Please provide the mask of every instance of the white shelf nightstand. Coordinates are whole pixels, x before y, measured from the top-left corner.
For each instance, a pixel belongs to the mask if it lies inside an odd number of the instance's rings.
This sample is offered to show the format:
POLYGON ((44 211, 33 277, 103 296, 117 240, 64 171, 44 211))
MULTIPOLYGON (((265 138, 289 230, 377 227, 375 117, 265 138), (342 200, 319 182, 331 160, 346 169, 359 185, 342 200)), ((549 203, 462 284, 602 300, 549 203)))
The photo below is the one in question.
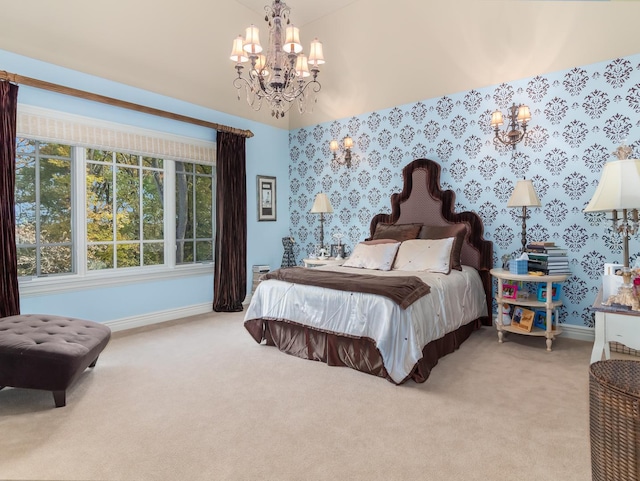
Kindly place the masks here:
POLYGON ((553 301, 551 295, 547 295, 545 302, 535 299, 511 299, 503 296, 503 282, 506 281, 540 283, 545 283, 547 287, 547 293, 552 293, 552 284, 564 282, 569 276, 568 274, 546 275, 539 276, 526 274, 513 274, 509 270, 501 269, 492 269, 490 272, 492 276, 498 279, 498 290, 496 294, 496 299, 498 306, 498 314, 496 324, 499 342, 503 343, 503 333, 507 332, 531 336, 542 336, 546 337, 546 341, 547 351, 551 351, 552 343, 556 335, 559 335, 562 331, 558 325, 553 325, 551 321, 553 313, 556 312, 557 318, 557 310, 562 304, 561 300, 553 301), (503 303, 533 308, 544 308, 546 311, 546 329, 534 328, 528 332, 514 325, 504 325, 502 319, 503 303))

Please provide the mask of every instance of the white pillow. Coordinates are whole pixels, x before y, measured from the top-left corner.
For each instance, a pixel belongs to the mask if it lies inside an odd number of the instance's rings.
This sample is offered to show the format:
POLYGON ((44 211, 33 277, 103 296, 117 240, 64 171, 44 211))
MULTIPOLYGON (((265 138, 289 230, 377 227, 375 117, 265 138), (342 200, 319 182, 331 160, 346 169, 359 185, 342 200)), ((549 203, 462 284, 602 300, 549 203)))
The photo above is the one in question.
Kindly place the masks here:
POLYGON ((352 267, 368 269, 373 269, 387 271, 391 270, 396 254, 400 245, 400 241, 393 243, 371 244, 360 243, 356 245, 351 255, 343 264, 344 267, 352 267))
POLYGON ((393 267, 394 270, 413 271, 425 271, 429 272, 449 274, 451 269, 450 262, 450 255, 454 240, 454 237, 442 239, 417 239, 404 241, 398 250, 393 267))

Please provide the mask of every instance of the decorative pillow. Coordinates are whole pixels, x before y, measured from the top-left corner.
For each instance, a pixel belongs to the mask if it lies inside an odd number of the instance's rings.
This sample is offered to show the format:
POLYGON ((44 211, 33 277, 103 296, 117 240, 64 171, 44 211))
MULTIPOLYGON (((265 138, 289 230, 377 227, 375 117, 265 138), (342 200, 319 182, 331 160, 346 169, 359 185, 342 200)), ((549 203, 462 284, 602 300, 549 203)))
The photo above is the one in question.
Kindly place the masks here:
POLYGON ((460 224, 454 224, 446 226, 432 226, 424 225, 419 234, 419 239, 440 239, 452 237, 455 238, 451 253, 451 258, 450 265, 451 269, 462 270, 460 256, 461 258, 461 252, 467 232, 467 225, 462 223, 460 224))
POLYGON ((399 241, 393 243, 371 244, 358 243, 355 247, 352 254, 343 264, 344 267, 352 267, 387 271, 391 270, 396 254, 400 245, 399 241))
POLYGON ((398 250, 393 267, 394 270, 413 271, 423 271, 448 274, 451 270, 450 263, 452 247, 454 242, 454 237, 443 239, 421 239, 409 240, 402 243, 398 250))
POLYGON ((391 224, 377 223, 374 233, 371 239, 373 240, 382 239, 393 239, 399 242, 412 239, 416 239, 422 227, 422 224, 391 224))
POLYGON ((369 245, 388 244, 392 243, 396 243, 399 242, 393 239, 376 239, 374 240, 366 240, 361 242, 364 244, 369 245))

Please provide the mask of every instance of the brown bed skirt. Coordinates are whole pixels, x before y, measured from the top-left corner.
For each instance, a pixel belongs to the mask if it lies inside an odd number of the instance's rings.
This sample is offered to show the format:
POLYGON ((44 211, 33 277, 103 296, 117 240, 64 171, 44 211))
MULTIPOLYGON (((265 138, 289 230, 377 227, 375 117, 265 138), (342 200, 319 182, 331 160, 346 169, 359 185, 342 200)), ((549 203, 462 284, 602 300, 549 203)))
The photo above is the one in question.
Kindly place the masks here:
MULTIPOLYGON (((244 322, 245 327, 259 344, 265 339, 267 345, 275 346, 281 351, 305 359, 324 362, 331 366, 343 366, 384 378, 395 383, 388 374, 384 366, 382 357, 373 339, 361 338, 321 331, 287 320, 265 319, 251 319, 244 322)), ((432 341, 423 348, 423 357, 415 365, 410 375, 397 384, 401 384, 410 379, 418 383, 425 382, 440 358, 458 349, 473 331, 482 327, 479 319, 465 325, 439 339, 432 341)))

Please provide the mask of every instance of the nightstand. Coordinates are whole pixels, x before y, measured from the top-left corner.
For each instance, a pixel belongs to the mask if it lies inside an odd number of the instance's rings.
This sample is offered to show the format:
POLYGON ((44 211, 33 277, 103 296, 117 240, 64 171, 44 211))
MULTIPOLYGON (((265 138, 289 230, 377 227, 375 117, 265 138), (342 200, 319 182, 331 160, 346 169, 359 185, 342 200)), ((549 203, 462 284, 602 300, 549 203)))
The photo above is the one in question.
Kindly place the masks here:
POLYGON ((318 258, 314 259, 307 258, 303 259, 304 267, 312 267, 316 266, 329 265, 338 266, 344 263, 346 259, 342 258, 338 259, 330 257, 323 259, 318 258))
POLYGON ((602 304, 602 290, 600 290, 596 299, 591 309, 595 312, 595 339, 591 359, 591 363, 601 360, 603 353, 606 360, 610 359, 610 342, 614 341, 634 350, 640 350, 640 329, 638 329, 640 321, 640 312, 636 311, 620 309, 610 306, 606 306, 602 304))
POLYGON ((496 326, 498 333, 498 340, 502 344, 504 332, 514 333, 524 335, 546 337, 546 341, 547 351, 551 351, 552 342, 556 335, 561 334, 561 330, 557 322, 555 327, 552 322, 552 314, 557 320, 557 310, 562 304, 562 300, 553 300, 553 295, 547 295, 545 301, 539 301, 534 295, 533 299, 527 298, 519 298, 513 299, 503 296, 503 289, 504 281, 535 283, 542 283, 546 284, 546 293, 553 293, 553 284, 564 282, 569 276, 569 274, 546 275, 514 274, 505 269, 492 269, 490 272, 492 276, 498 279, 498 290, 496 294, 496 299, 498 306, 498 314, 496 322, 496 326), (532 308, 544 308, 546 311, 546 329, 542 329, 538 327, 533 327, 531 331, 527 331, 516 325, 504 325, 502 317, 503 308, 503 304, 510 304, 516 306, 532 308))

